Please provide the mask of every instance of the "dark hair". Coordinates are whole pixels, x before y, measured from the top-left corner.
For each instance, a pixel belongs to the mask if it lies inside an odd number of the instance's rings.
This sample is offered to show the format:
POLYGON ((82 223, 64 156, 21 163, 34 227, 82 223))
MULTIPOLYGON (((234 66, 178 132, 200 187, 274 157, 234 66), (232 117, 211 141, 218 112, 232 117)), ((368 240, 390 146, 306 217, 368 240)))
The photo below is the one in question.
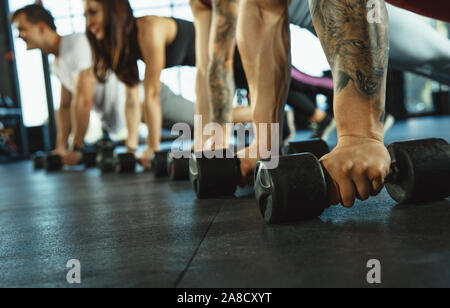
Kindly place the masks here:
POLYGON ((12 14, 10 18, 11 22, 14 22, 21 14, 25 14, 27 20, 33 24, 36 24, 40 22, 44 22, 48 27, 54 31, 58 30, 57 29, 54 20, 54 18, 50 12, 40 5, 35 4, 33 5, 29 5, 22 8, 16 11, 12 14))
POLYGON ((87 36, 90 43, 93 55, 94 69, 96 75, 99 80, 103 82, 107 76, 108 70, 112 70, 122 82, 129 86, 133 86, 139 84, 139 74, 137 62, 140 57, 140 51, 138 43, 136 19, 134 18, 132 10, 128 0, 95 0, 103 5, 105 19, 104 24, 104 38, 100 41, 87 29, 87 36))

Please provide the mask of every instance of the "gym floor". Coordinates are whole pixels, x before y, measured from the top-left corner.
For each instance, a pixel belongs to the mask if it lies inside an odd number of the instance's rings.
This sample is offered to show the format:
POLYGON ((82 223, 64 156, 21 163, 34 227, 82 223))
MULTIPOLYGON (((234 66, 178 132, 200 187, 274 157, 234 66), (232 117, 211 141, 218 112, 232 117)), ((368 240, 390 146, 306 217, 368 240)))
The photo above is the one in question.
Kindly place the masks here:
MULTIPOLYGON (((269 226, 264 223, 253 198, 251 189, 239 190, 235 198, 197 201, 189 183, 173 183, 168 180, 156 180, 152 174, 122 175, 101 175, 98 170, 66 170, 62 173, 48 174, 34 171, 30 162, 0 166, 0 287, 68 287, 66 263, 73 258, 81 261, 82 287, 332 287, 367 287, 367 261, 374 259, 381 261, 382 287, 450 287, 450 199, 422 205, 396 205, 385 191, 377 197, 348 209, 337 207, 330 208, 317 220, 285 225, 269 226)), ((397 123, 386 137, 386 142, 431 137, 440 137, 450 141, 450 117, 433 117, 413 119, 397 123)), ((307 135, 303 132, 298 132, 297 139, 307 135)))

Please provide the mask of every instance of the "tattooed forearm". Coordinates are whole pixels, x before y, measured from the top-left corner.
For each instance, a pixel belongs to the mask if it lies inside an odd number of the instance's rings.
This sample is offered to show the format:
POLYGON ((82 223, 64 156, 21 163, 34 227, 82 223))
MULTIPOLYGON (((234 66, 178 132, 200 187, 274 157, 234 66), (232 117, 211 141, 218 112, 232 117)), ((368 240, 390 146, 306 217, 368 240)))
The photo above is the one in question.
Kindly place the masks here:
POLYGON ((232 102, 234 97, 235 89, 233 70, 231 63, 232 63, 235 45, 237 20, 237 12, 239 0, 212 0, 213 14, 213 20, 211 32, 214 38, 213 45, 213 50, 210 50, 210 56, 208 68, 209 97, 212 111, 212 121, 220 124, 232 122, 232 102))
POLYGON ((220 43, 235 39, 237 20, 237 11, 232 7, 236 7, 239 3, 239 0, 212 0, 213 13, 217 19, 216 39, 215 43, 220 43))
POLYGON ((234 78, 233 71, 225 69, 224 60, 225 56, 221 56, 223 57, 214 59, 210 64, 208 68, 208 79, 210 92, 209 94, 212 107, 212 118, 213 122, 223 124, 232 122, 232 102, 234 97, 235 89, 234 78))
POLYGON ((350 85, 354 86, 360 95, 366 98, 371 99, 379 94, 386 74, 389 50, 389 29, 387 12, 384 0, 379 1, 381 17, 381 23, 369 23, 367 16, 369 11, 368 0, 309 0, 314 23, 317 32, 320 38, 329 62, 332 69, 337 91, 342 91, 350 85))

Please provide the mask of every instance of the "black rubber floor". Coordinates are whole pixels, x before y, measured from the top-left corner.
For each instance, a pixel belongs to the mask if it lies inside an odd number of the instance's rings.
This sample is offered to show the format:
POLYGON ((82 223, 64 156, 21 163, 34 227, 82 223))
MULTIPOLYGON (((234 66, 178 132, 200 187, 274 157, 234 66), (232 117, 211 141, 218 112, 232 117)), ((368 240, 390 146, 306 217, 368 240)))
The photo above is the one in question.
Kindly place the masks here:
MULTIPOLYGON (((75 259, 81 261, 82 287, 367 287, 368 260, 376 259, 381 262, 382 287, 450 287, 450 199, 423 205, 396 205, 384 192, 379 196, 349 209, 334 207, 326 211, 321 218, 308 222, 276 226, 264 225, 250 190, 240 190, 235 198, 204 201, 196 200, 189 183, 173 183, 166 180, 156 180, 150 173, 127 176, 112 175, 102 176, 98 170, 72 170, 57 174, 35 173, 30 163, 0 165, 0 287, 70 287, 66 280, 68 260, 75 259)), ((417 119, 397 124, 387 136, 387 142, 413 138, 442 137, 450 141, 450 117, 417 119)))

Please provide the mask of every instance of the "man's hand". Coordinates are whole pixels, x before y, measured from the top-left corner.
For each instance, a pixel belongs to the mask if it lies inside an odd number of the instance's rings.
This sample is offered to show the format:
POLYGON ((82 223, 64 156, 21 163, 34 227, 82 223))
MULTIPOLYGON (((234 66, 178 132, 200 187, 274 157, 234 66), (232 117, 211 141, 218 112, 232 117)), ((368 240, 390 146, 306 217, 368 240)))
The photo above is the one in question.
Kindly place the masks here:
POLYGON ((62 161, 64 165, 73 166, 75 166, 79 164, 82 159, 82 153, 81 153, 78 151, 68 151, 70 152, 66 152, 63 156, 62 154, 62 161))
POLYGON ((371 196, 375 196, 379 194, 384 186, 385 179, 389 173, 391 161, 390 156, 384 144, 380 141, 369 138, 355 137, 342 137, 339 141, 337 147, 329 154, 320 159, 325 172, 328 176, 328 189, 331 204, 336 205, 341 203, 346 207, 351 207, 354 205, 356 198, 363 201, 368 199, 371 196))

